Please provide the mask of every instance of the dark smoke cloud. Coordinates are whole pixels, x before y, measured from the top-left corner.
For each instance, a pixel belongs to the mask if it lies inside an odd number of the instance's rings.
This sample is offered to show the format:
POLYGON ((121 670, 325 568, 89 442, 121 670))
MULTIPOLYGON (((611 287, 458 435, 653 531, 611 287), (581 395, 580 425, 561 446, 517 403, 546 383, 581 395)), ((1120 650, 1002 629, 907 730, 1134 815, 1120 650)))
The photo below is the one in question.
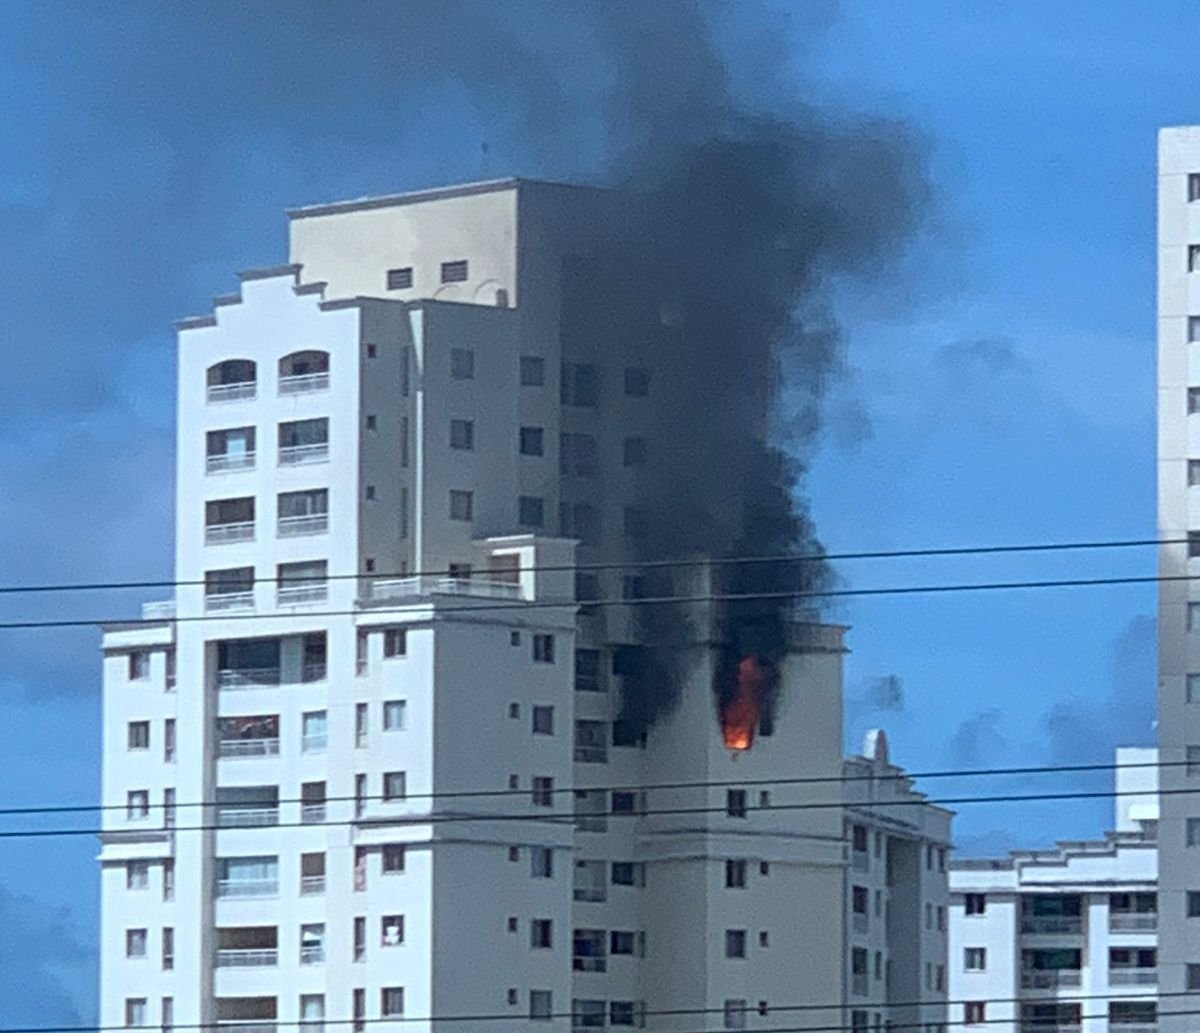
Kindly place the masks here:
POLYGON ((901 712, 905 710, 905 694, 903 681, 898 675, 892 674, 887 676, 870 679, 865 686, 865 702, 869 709, 876 711, 901 712))
POLYGON ((947 743, 947 751, 951 766, 958 768, 972 768, 994 765, 997 759, 1005 754, 1009 744, 1000 729, 1002 715, 999 708, 990 708, 962 721, 947 743))

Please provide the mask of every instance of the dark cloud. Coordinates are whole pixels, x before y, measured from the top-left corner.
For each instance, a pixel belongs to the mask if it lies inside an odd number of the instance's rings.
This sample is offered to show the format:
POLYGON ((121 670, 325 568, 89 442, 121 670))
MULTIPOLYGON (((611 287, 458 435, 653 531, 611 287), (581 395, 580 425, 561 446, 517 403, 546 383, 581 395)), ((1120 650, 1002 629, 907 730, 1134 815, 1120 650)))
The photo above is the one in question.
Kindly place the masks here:
POLYGON ((0 1025, 54 1029, 55 1025, 78 1026, 84 1022, 76 1003, 80 996, 91 997, 95 951, 84 946, 67 910, 53 907, 24 896, 15 895, 0 884, 0 929, 5 930, 0 946, 0 1025), (81 996, 69 988, 78 986, 82 979, 88 982, 88 991, 81 996))
POLYGON ((1007 750, 1009 744, 1000 729, 1002 714, 1000 708, 988 708, 961 722, 947 743, 946 750, 950 765, 957 768, 976 768, 994 766, 1007 750))
POLYGON ((891 674, 886 676, 869 679, 864 688, 864 700, 867 707, 873 711, 902 712, 905 708, 905 694, 903 680, 897 675, 891 674))

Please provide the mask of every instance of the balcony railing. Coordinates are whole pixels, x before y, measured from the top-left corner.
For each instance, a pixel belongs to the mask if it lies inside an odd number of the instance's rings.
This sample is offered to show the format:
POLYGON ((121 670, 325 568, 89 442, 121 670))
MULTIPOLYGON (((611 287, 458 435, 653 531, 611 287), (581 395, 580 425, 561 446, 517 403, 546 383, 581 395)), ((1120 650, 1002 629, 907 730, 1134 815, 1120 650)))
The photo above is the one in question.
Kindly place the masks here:
POLYGON ((327 733, 324 732, 320 733, 311 733, 307 734, 302 737, 302 753, 318 753, 325 752, 327 748, 327 733))
POLYGON ((602 973, 607 971, 607 961, 606 957, 583 956, 575 956, 573 959, 573 970, 580 972, 598 972, 602 973))
POLYGON ((229 592, 205 593, 205 608, 207 612, 253 609, 255 601, 254 593, 252 589, 229 592))
POLYGON ((1148 967, 1144 968, 1128 967, 1130 968, 1109 968, 1109 983, 1113 986, 1156 985, 1158 981, 1158 975, 1157 968, 1148 967))
POLYGON ((1021 1033, 1080 1033, 1081 1024, 1072 1022, 1038 1022, 1026 1021, 1021 1024, 1021 1033))
POLYGON ((1157 912, 1122 912, 1110 911, 1109 920, 1109 928, 1111 932, 1141 932, 1158 930, 1157 912))
POLYGON ((305 393, 329 389, 329 375, 327 371, 309 374, 283 376, 279 377, 279 394, 284 395, 305 393))
POLYGON ((1082 916, 1024 916, 1021 920, 1021 933, 1025 935, 1077 935, 1082 933, 1082 916))
POLYGON ((328 584, 324 581, 313 581, 311 582, 285 583, 279 585, 277 589, 277 604, 281 606, 303 604, 322 601, 328 597, 328 584))
POLYGON ((216 952, 215 961, 216 967, 264 967, 278 965, 278 952, 276 948, 234 949, 218 948, 216 952))
POLYGON ((234 668, 218 669, 216 676, 217 687, 221 690, 231 690, 276 687, 280 684, 282 670, 278 667, 262 667, 260 668, 234 668))
POLYGON ((869 931, 869 918, 867 914, 856 912, 852 916, 852 925, 854 932, 865 934, 869 931))
POLYGON ((429 576, 417 576, 403 578, 368 581, 366 595, 370 600, 378 601, 434 594, 456 594, 515 600, 522 598, 521 586, 516 582, 478 579, 429 576))
POLYGON ((277 756, 279 752, 279 738, 252 738, 224 740, 219 740, 217 744, 217 756, 224 758, 235 758, 277 756))
POLYGON ((320 945, 302 946, 300 954, 300 965, 308 965, 323 964, 325 961, 325 954, 324 947, 320 945))
POLYGON ((253 521, 206 525, 205 530, 205 545, 215 545, 254 540, 255 536, 255 525, 253 521))
POLYGON ((574 680, 574 687, 576 691, 587 692, 605 692, 605 688, 598 675, 584 675, 576 674, 574 680))
POLYGON ((277 825, 279 820, 279 810, 277 806, 254 807, 228 806, 217 808, 217 823, 220 828, 238 828, 267 827, 277 825))
POLYGON ((208 454, 206 458, 206 473, 225 473, 253 469, 256 464, 256 452, 251 450, 243 452, 208 454))
POLYGON ((221 898, 236 898, 269 897, 278 895, 278 879, 244 879, 242 880, 218 880, 216 887, 216 897, 221 898))
POLYGON ((326 818, 326 803, 307 803, 302 805, 301 810, 301 822, 305 824, 319 824, 324 822, 326 818))
POLYGON ((322 534, 328 532, 328 514, 314 514, 301 516, 279 517, 277 524, 277 536, 281 538, 305 536, 322 534))
POLYGON ((211 384, 207 386, 207 401, 212 402, 222 402, 253 399, 256 397, 256 381, 241 382, 220 384, 211 384))
POLYGON ((584 763, 607 763, 607 748, 603 745, 576 745, 574 749, 574 761, 584 763))
POLYGON ((1109 1023, 1110 1033, 1157 1033, 1158 1029, 1157 1023, 1152 1023, 1125 1021, 1110 1018, 1109 1023))
POLYGON ((312 662, 303 664, 301 678, 302 683, 307 683, 320 682, 325 680, 327 676, 327 665, 323 662, 312 662))
POLYGON ((328 442, 322 443, 279 447, 279 465, 282 466, 307 464, 327 461, 329 452, 328 442))
POLYGON ((141 608, 142 616, 144 620, 173 619, 176 614, 176 604, 174 599, 142 603, 141 608))
POLYGON ((573 900, 583 902, 603 902, 607 900, 606 888, 602 887, 575 887, 573 890, 573 900))
POLYGON ((300 882, 300 895, 319 895, 324 894, 326 885, 326 877, 323 875, 302 875, 300 882))
POLYGON ((1068 969, 1046 969, 1044 970, 1027 970, 1022 972, 1021 985, 1023 989, 1052 989, 1060 987, 1077 987, 1081 985, 1081 971, 1068 969))

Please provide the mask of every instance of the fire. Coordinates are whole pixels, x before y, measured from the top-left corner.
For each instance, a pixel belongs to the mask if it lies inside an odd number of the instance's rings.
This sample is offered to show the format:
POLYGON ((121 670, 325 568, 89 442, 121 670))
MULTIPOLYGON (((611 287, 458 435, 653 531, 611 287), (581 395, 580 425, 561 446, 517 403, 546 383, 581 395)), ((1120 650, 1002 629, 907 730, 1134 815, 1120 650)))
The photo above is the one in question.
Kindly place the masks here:
POLYGON ((739 662, 737 670, 737 684, 731 697, 722 704, 720 718, 724 743, 729 750, 740 751, 748 750, 752 745, 759 721, 760 695, 765 673, 757 658, 751 655, 744 658, 739 662))

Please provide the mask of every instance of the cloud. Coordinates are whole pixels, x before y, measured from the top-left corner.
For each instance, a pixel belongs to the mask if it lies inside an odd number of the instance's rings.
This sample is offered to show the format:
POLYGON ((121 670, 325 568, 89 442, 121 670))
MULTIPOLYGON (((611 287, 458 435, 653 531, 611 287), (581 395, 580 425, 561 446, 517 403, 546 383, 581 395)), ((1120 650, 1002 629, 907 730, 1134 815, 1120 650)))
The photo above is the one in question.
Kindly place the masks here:
POLYGON ((1007 751, 1008 743, 999 728, 1002 717, 1000 708, 989 708, 961 722, 947 743, 947 754, 953 767, 969 768, 991 766, 1007 751))
POLYGON ((0 944, 0 1026, 25 1025, 52 1029, 55 1025, 76 1026, 83 1023, 76 997, 69 988, 94 978, 95 951, 84 946, 67 910, 52 907, 31 898, 14 894, 0 884, 0 928, 5 932, 0 944))

